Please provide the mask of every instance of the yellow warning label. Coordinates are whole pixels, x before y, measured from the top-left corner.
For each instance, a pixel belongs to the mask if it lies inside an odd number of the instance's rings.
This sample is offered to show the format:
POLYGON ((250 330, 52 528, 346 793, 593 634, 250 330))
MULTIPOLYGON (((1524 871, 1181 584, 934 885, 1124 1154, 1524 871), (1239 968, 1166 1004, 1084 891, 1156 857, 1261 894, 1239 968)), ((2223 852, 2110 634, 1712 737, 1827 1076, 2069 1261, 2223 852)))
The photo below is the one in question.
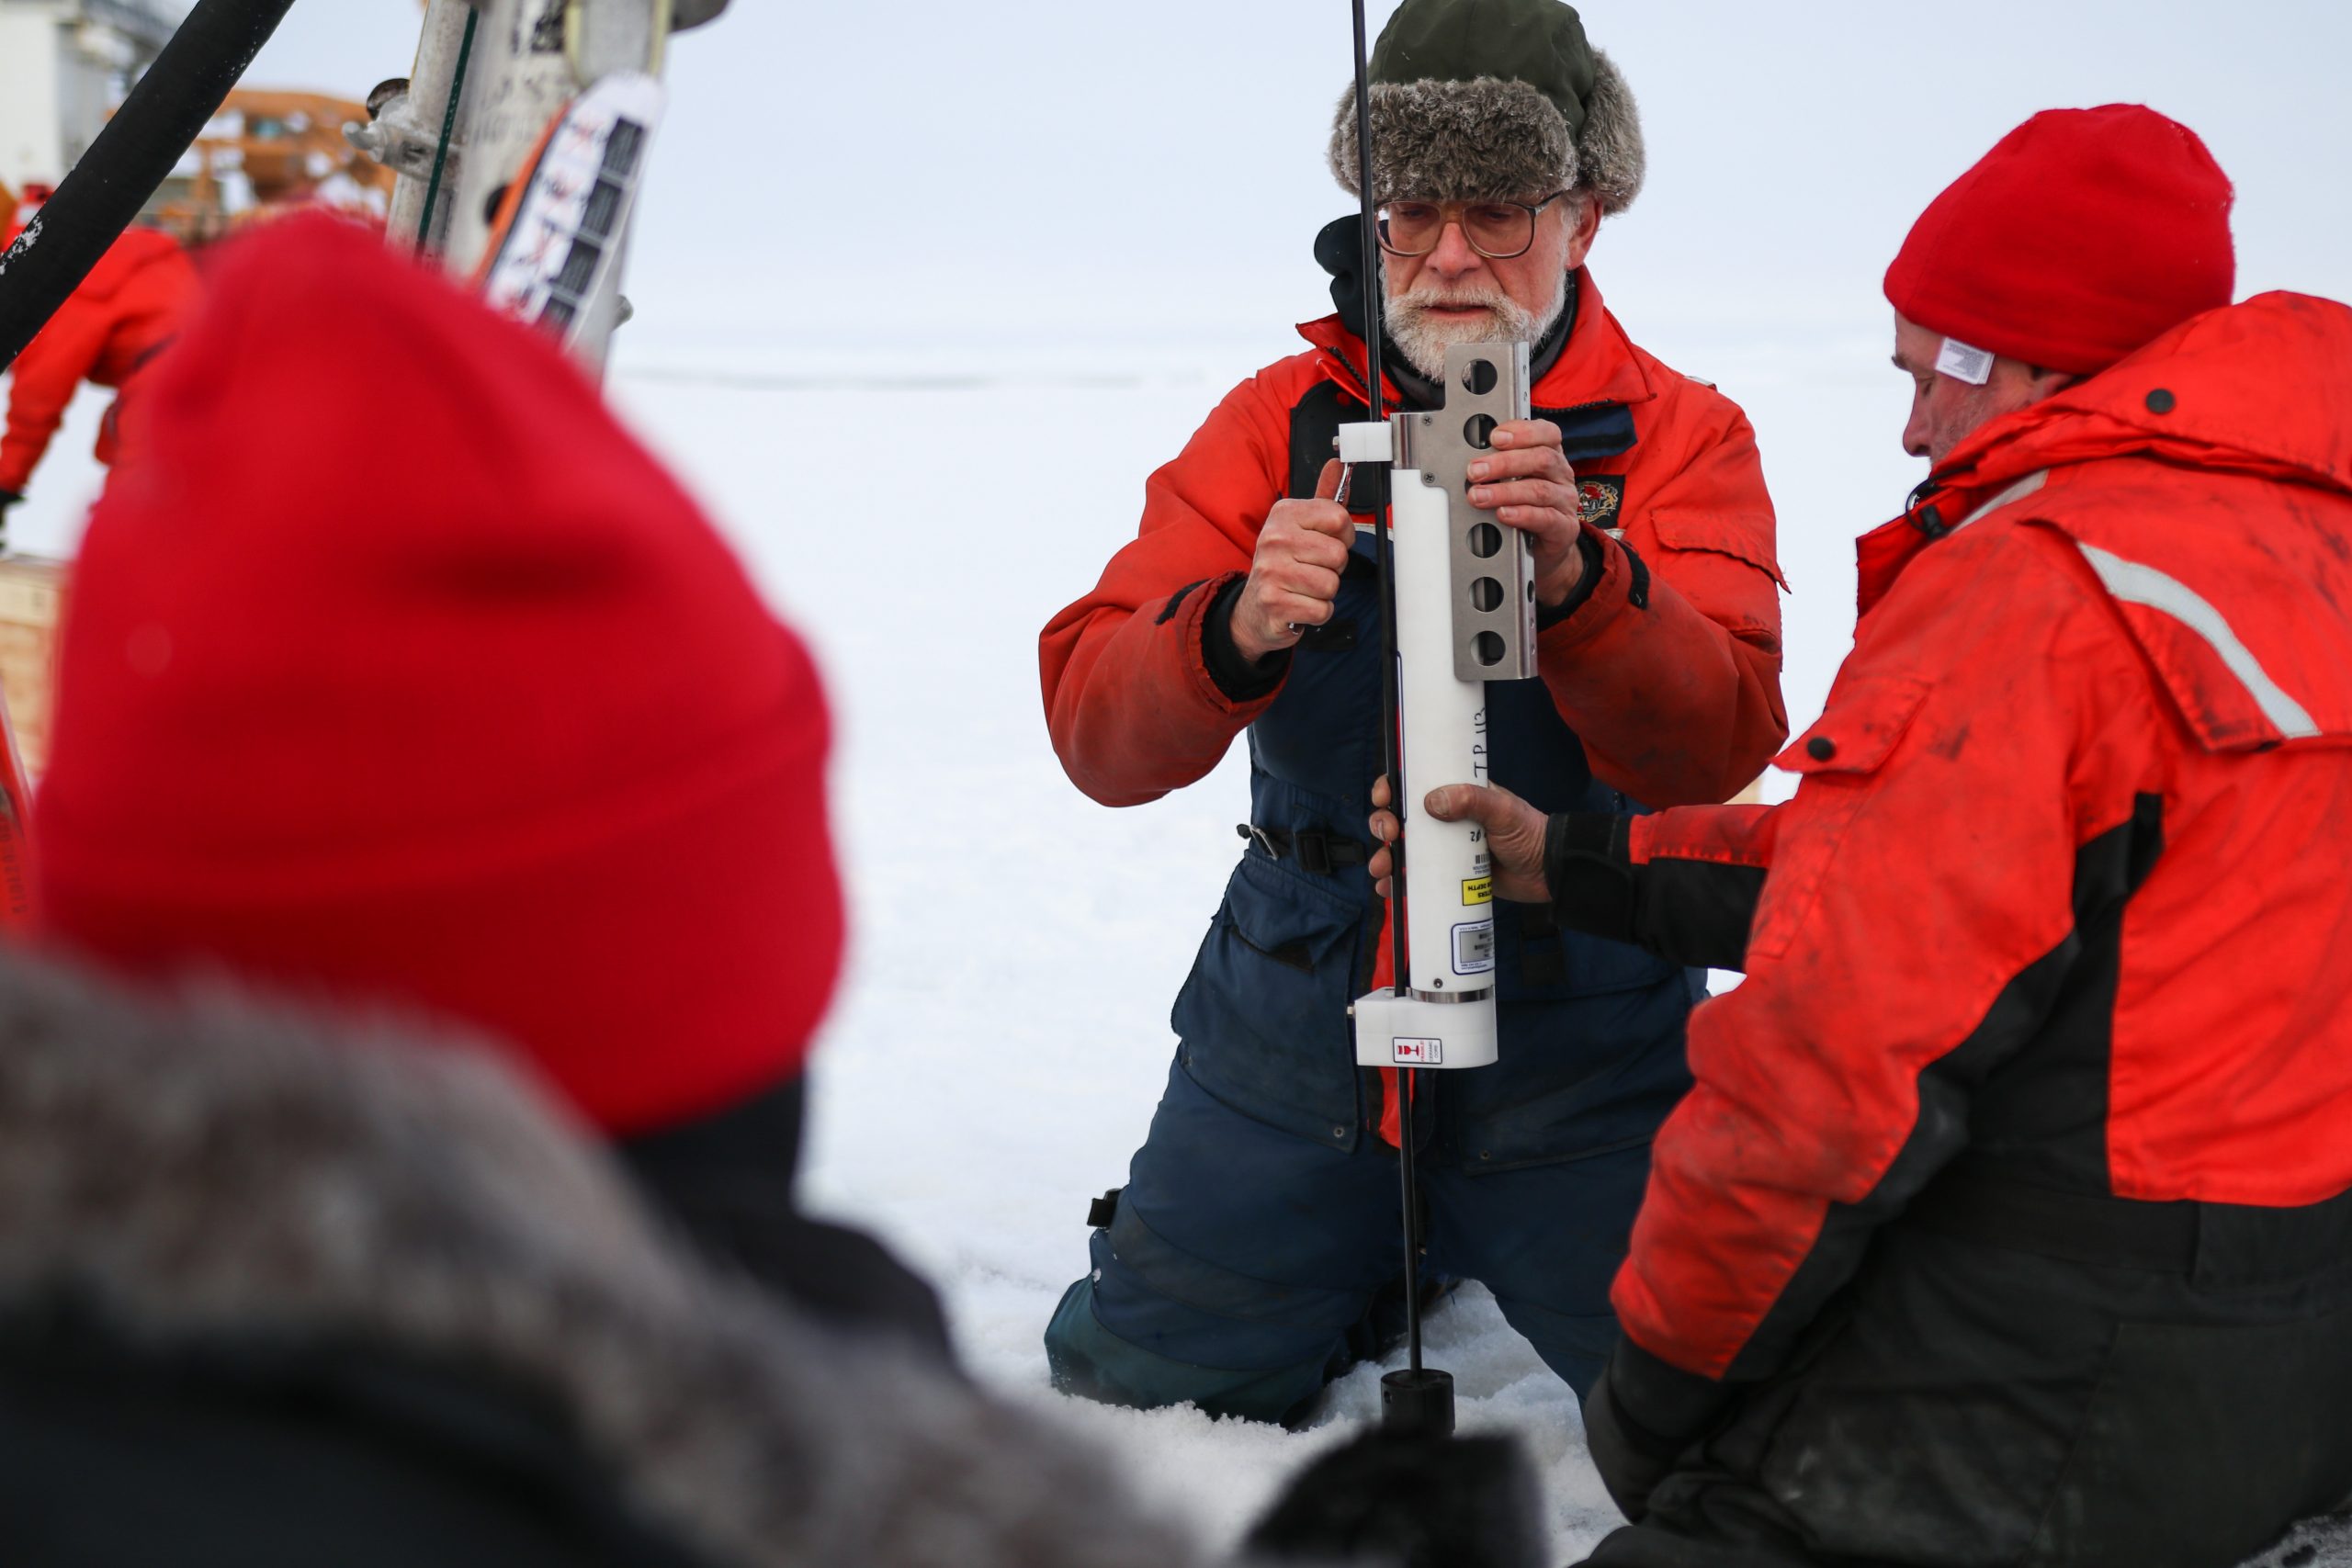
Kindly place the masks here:
POLYGON ((1463 902, 1465 906, 1477 906, 1492 903, 1492 876, 1481 876, 1464 880, 1462 884, 1463 902))

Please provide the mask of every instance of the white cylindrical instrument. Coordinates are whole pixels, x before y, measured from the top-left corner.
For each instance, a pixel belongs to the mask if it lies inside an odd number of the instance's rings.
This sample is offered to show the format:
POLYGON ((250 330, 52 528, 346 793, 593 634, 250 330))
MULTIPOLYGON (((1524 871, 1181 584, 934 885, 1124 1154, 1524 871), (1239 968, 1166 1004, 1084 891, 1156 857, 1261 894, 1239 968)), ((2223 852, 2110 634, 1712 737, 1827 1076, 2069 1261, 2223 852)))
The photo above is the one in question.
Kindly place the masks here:
POLYGON ((1448 784, 1487 783, 1486 683, 1458 679, 1454 666, 1449 497, 1413 469, 1395 471, 1392 496, 1403 798, 1401 816, 1408 846, 1407 910, 1411 990, 1447 1002, 1465 992, 1487 995, 1495 963, 1491 864, 1483 829, 1473 821, 1443 822, 1427 815, 1422 804, 1428 791, 1448 784))
POLYGON ((1528 417, 1528 372, 1524 345, 1480 343, 1449 347, 1442 409, 1397 414, 1387 423, 1342 426, 1339 446, 1343 462, 1389 462, 1402 819, 1407 851, 1404 905, 1409 972, 1397 988, 1374 991, 1355 1003, 1356 1055, 1360 1065, 1453 1068, 1487 1065, 1498 1057, 1493 981, 1496 955, 1492 868, 1484 829, 1473 822, 1439 822, 1422 807, 1428 792, 1447 784, 1488 783, 1487 682, 1536 673, 1532 564, 1524 536, 1468 504, 1468 470, 1498 422, 1528 417))

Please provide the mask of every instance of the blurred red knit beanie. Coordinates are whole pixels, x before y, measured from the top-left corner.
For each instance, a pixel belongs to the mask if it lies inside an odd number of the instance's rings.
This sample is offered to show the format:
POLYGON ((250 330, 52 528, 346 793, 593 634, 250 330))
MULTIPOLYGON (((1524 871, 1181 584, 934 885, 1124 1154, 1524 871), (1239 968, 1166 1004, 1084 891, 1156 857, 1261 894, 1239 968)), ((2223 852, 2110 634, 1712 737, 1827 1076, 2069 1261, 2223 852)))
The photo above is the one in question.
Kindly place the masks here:
POLYGON ((147 393, 148 448, 107 491, 84 543, 64 642, 52 758, 34 814, 42 917, 57 937, 141 975, 214 965, 345 1000, 449 1015, 518 1045, 588 1118, 614 1134, 643 1131, 720 1107, 797 1074, 838 971, 842 922, 825 807, 826 709, 806 650, 770 614, 695 504, 607 412, 594 388, 550 342, 489 311, 352 226, 309 218, 263 229, 220 263, 209 299, 147 393))
POLYGON ((2189 317, 2231 303, 2234 280, 2231 184, 2195 132, 2141 105, 2109 105, 2096 108, 2043 110, 2015 130, 1933 202, 1915 224, 1885 276, 1884 293, 1901 315, 1930 331, 2037 367, 2086 376, 2104 369, 2189 317))

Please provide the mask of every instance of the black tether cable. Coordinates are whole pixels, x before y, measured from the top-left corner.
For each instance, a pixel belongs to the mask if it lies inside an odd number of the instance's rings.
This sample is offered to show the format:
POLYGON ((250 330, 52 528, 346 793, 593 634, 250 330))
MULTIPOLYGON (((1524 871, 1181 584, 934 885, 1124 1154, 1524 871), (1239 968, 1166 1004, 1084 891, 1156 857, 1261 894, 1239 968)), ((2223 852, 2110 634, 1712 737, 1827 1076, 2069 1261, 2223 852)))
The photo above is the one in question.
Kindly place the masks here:
MULTIPOLYGON (((1416 1068, 1397 1068, 1397 1133, 1408 1369, 1385 1374, 1382 1383, 1384 1426, 1427 1436, 1445 1436, 1453 1431, 1453 1391, 1450 1374, 1424 1368, 1419 1292, 1420 1213, 1416 1151, 1416 1068)), ((1382 355, 1384 285, 1379 248, 1364 0, 1352 0, 1363 314, 1368 412, 1374 423, 1385 417, 1382 355)), ((1381 465, 1373 514, 1382 582, 1382 745, 1392 808, 1402 820, 1405 803, 1397 684, 1396 579, 1390 513, 1392 463, 1381 465)), ((1394 995, 1410 993, 1409 951, 1404 917, 1406 891, 1402 839, 1391 847, 1390 926, 1394 995)))

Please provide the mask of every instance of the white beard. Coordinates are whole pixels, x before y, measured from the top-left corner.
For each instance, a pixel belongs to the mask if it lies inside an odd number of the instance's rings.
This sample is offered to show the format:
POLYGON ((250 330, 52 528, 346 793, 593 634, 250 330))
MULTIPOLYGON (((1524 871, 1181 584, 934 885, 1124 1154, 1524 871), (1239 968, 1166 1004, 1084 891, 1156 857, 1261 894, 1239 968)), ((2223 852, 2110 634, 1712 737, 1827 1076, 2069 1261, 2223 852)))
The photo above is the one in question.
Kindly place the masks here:
POLYGON ((1567 274, 1561 272, 1547 308, 1540 314, 1528 310, 1497 288, 1451 288, 1425 282, 1386 300, 1386 330, 1398 349, 1422 377, 1442 381, 1446 346, 1455 343, 1512 341, 1533 346, 1559 319, 1566 306, 1567 274), (1484 314, 1457 321, 1434 320, 1429 313, 1431 306, 1483 306, 1484 314))

